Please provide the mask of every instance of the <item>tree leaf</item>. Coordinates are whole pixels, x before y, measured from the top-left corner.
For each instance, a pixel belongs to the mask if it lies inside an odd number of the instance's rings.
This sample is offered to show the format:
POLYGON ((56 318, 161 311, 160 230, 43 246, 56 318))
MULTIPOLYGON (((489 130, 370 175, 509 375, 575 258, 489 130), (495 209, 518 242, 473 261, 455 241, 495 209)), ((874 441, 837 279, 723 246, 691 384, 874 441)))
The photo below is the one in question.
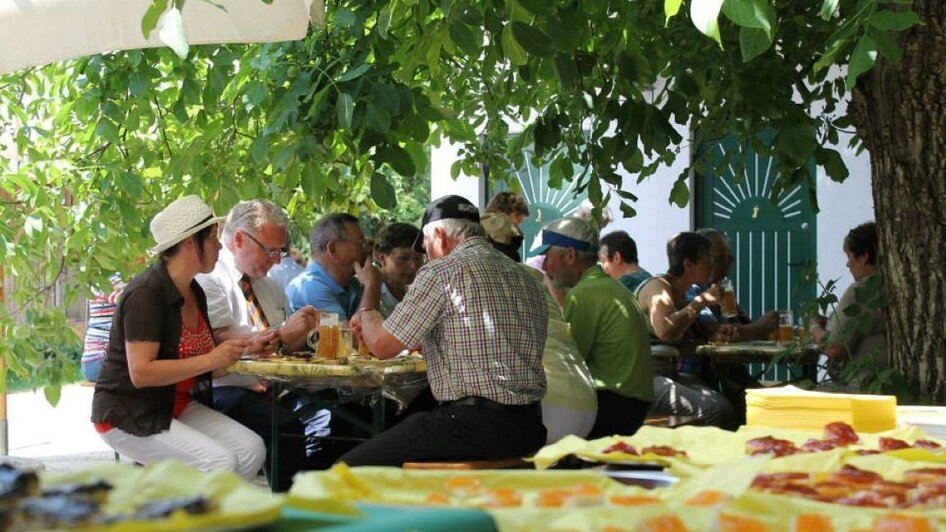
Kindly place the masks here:
POLYGON ((888 31, 881 31, 871 28, 867 32, 876 42, 879 53, 889 60, 893 64, 898 63, 901 59, 903 54, 903 50, 896 42, 893 37, 892 32, 888 31))
POLYGON ((582 23, 584 19, 574 10, 570 10, 560 13, 556 16, 549 19, 549 36, 556 49, 562 52, 571 53, 576 49, 582 36, 582 23))
POLYGON ((24 230, 27 236, 33 236, 43 231, 44 224, 43 219, 39 216, 34 215, 30 215, 25 218, 24 223, 24 230))
POLYGON ((765 52, 771 46, 772 42, 765 29, 742 27, 740 30, 740 50, 743 62, 748 62, 765 52))
POLYGON ((374 156, 374 160, 379 163, 387 163, 390 167, 403 176, 413 176, 416 170, 413 162, 408 152, 403 148, 397 145, 388 145, 377 148, 374 156))
POLYGON ((167 8, 168 4, 168 0, 153 0, 153 1, 146 11, 141 22, 141 28, 143 36, 147 39, 150 38, 151 33, 157 25, 158 21, 167 8))
POLYGON ((343 92, 338 94, 338 98, 336 104, 336 114, 339 127, 346 129, 350 129, 352 124, 352 119, 355 105, 352 96, 347 93, 343 92))
POLYGON ((261 80, 254 79, 245 86, 245 90, 246 102, 252 107, 257 107, 264 101, 268 93, 266 86, 261 80))
POLYGON ((61 396, 61 385, 57 384, 53 384, 47 385, 43 387, 43 392, 46 399, 49 404, 54 407, 59 403, 61 396))
POLYGON ((553 52, 551 41, 547 35, 539 29, 521 22, 512 22, 512 34, 518 44, 526 51, 530 54, 539 57, 550 57, 553 52))
POLYGON ((554 63, 556 75, 562 88, 567 89, 572 89, 576 87, 579 74, 577 68, 574 58, 563 54, 556 54, 554 63))
POLYGON ((367 103, 366 114, 366 119, 369 127, 380 133, 385 133, 390 129, 391 123, 391 115, 387 110, 374 102, 367 103))
POLYGON ((824 148, 818 148, 816 159, 819 164, 824 167, 826 173, 832 181, 838 182, 842 182, 849 176, 849 172, 841 156, 836 150, 824 148))
POLYGON ((371 177, 370 184, 370 189, 372 200, 380 207, 384 209, 394 209, 397 205, 396 193, 394 188, 383 174, 379 172, 374 172, 371 177))
POLYGON ((131 78, 129 82, 129 90, 132 95, 136 97, 142 96, 148 89, 150 85, 150 80, 146 75, 140 72, 136 72, 131 78))
POLYGON ((823 20, 828 21, 836 15, 838 11, 839 0, 823 0, 822 6, 820 10, 819 15, 823 20))
POLYGON ((511 23, 507 23, 502 31, 501 38, 501 43, 505 57, 514 65, 525 65, 528 61, 528 56, 526 51, 519 44, 513 36, 511 23))
POLYGON ((690 11, 691 19, 694 25, 700 32, 716 41, 722 49, 718 23, 718 16, 724 0, 692 0, 690 7, 690 11))
POLYGON ((670 19, 678 14, 680 8, 683 0, 664 0, 665 25, 669 23, 670 19))
POLYGON ((689 203, 690 193, 685 179, 677 179, 672 187, 669 198, 669 203, 677 206, 683 208, 689 203))
POLYGON ((858 77, 872 68, 876 61, 877 51, 877 46, 874 40, 868 35, 864 35, 857 43, 850 57, 848 68, 848 74, 846 78, 846 87, 848 91, 852 90, 858 77))
POLYGON ((316 201, 322 195, 325 190, 325 184, 326 178, 318 164, 310 162, 309 164, 306 164, 302 171, 301 184, 302 189, 309 201, 316 201))
POLYGON ((377 29, 381 38, 387 40, 388 36, 388 31, 391 25, 393 9, 391 4, 386 4, 381 10, 378 16, 377 29))
POLYGON ((766 0, 725 0, 722 9, 725 16, 735 24, 744 28, 754 28, 764 30, 768 35, 772 35, 775 22, 775 14, 773 9, 766 0))
POLYGON ((554 3, 548 0, 517 0, 520 5, 534 15, 545 16, 552 15, 554 8, 554 3))
POLYGON ((880 10, 873 14, 870 20, 871 26, 880 30, 893 31, 901 31, 921 23, 920 17, 914 11, 902 11, 880 10))
POLYGON ((269 141, 265 135, 259 135, 253 142, 250 148, 250 155, 252 160, 257 164, 261 166, 265 164, 267 158, 269 146, 269 141))
POLYGON ((839 39, 834 41, 815 63, 812 68, 812 73, 817 74, 825 68, 834 64, 837 58, 846 45, 847 41, 843 39, 839 39))
POLYGON ((622 201, 620 205, 620 209, 624 218, 632 218, 636 217, 637 213, 636 209, 633 208, 633 206, 626 202, 622 201))
POLYGON ((478 42, 476 37, 469 27, 469 26, 458 20, 452 23, 449 27, 449 34, 452 41, 464 52, 468 54, 474 54, 481 48, 482 42, 482 37, 478 42))
POLYGON ((795 162, 799 164, 805 163, 813 153, 817 143, 815 135, 815 130, 809 124, 796 122, 783 127, 779 131, 776 138, 776 144, 778 149, 787 155, 795 162))
POLYGON ((348 70, 337 79, 338 82, 345 82, 350 81, 356 79, 361 76, 368 71, 371 67, 370 63, 363 63, 348 70))
POLYGON ((183 21, 180 10, 173 6, 163 14, 158 22, 158 30, 159 40, 171 48, 181 59, 185 59, 188 54, 189 48, 184 31, 183 21))

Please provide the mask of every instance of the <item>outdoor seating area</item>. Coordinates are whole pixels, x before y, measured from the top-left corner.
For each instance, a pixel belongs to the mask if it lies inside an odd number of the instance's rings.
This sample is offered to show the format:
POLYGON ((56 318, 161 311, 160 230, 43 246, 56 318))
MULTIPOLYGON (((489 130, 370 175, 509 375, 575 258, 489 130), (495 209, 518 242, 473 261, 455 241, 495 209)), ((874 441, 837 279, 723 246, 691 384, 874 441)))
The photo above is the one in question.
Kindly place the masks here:
POLYGON ((946 79, 938 69, 946 11, 928 0, 789 3, 766 0, 667 0, 663 2, 262 0, 0 0, 0 530, 94 530, 760 532, 922 532, 946 529, 946 277, 946 176, 937 157, 946 143, 935 126, 945 122, 946 79))

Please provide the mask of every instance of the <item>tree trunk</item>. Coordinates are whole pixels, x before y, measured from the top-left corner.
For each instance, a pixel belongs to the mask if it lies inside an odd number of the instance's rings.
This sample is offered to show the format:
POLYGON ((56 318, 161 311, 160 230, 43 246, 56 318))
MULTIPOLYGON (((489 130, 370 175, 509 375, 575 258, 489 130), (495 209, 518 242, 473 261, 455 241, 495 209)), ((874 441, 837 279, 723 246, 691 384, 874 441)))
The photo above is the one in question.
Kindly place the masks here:
POLYGON ((942 405, 946 397, 946 232, 946 97, 946 1, 927 0, 915 2, 914 8, 924 23, 901 35, 900 42, 905 55, 897 65, 881 63, 859 79, 852 97, 850 115, 870 155, 873 199, 879 236, 879 262, 886 276, 890 305, 886 312, 888 351, 892 365, 906 377, 913 391, 942 405))

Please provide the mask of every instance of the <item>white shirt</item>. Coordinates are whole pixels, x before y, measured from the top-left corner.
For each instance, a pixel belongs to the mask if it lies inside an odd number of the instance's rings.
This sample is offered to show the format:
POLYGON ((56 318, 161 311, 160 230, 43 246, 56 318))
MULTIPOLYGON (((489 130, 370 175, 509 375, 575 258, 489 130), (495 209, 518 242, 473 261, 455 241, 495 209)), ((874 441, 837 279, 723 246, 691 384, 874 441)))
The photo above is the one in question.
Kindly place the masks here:
MULTIPOLYGON (((196 278, 206 295, 211 329, 215 330, 225 328, 243 332, 257 332, 261 329, 254 325, 250 317, 247 302, 239 283, 244 274, 238 269, 232 252, 224 246, 221 250, 213 272, 209 274, 199 274, 196 278)), ((264 277, 250 281, 257 300, 270 326, 276 326, 282 324, 288 316, 288 301, 285 294, 274 280, 264 277)), ((213 381, 215 386, 239 386, 250 387, 258 381, 253 377, 241 375, 229 375, 213 381)))

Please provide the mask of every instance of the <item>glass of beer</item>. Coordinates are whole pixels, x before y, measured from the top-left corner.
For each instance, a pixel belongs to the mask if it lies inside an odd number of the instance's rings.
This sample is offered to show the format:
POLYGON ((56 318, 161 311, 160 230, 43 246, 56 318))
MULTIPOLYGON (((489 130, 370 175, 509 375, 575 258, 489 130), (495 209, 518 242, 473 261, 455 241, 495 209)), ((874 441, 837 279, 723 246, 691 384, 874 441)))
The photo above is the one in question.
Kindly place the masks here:
POLYGON ((358 347, 358 355, 368 357, 372 355, 368 346, 366 342, 363 337, 357 337, 358 347))
POLYGON ((733 285, 731 279, 726 278, 721 281, 720 285, 722 290, 721 309, 722 316, 725 318, 733 318, 738 315, 733 285))
POLYGON ((798 321, 797 332, 798 330, 797 338, 798 336, 799 343, 806 345, 808 344, 808 320, 803 318, 799 318, 798 321))
POLYGON ((779 322, 777 339, 779 343, 787 343, 792 342, 794 330, 794 322, 792 310, 781 310, 779 313, 779 322))
POLYGON ((346 358, 354 353, 353 342, 353 334, 349 325, 345 324, 340 326, 340 340, 338 354, 339 352, 339 357, 346 358))
POLYGON ((317 353, 320 357, 333 360, 337 358, 339 353, 341 331, 339 326, 338 313, 322 312, 319 324, 319 337, 317 353))

